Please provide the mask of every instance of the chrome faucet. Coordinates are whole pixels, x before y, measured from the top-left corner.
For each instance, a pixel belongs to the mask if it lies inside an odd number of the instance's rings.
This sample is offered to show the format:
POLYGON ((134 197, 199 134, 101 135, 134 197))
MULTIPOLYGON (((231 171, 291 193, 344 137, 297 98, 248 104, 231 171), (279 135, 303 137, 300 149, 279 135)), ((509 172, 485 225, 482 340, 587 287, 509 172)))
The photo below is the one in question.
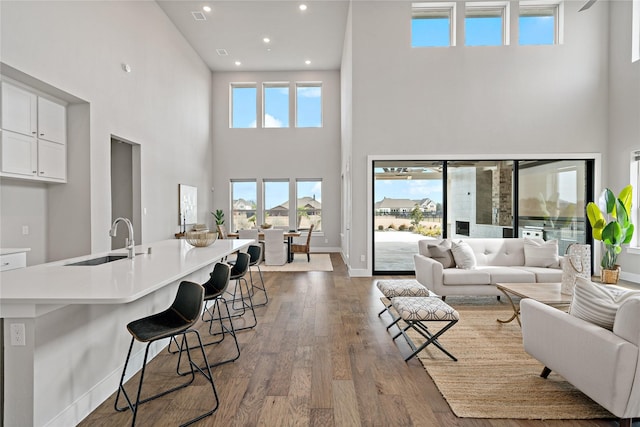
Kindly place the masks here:
POLYGON ((120 221, 122 221, 127 225, 128 229, 128 237, 126 240, 126 248, 128 251, 128 258, 132 259, 135 255, 135 251, 134 248, 135 244, 134 239, 134 234, 133 227, 131 221, 127 218, 121 217, 117 217, 114 221, 108 234, 112 237, 116 237, 117 226, 120 221))

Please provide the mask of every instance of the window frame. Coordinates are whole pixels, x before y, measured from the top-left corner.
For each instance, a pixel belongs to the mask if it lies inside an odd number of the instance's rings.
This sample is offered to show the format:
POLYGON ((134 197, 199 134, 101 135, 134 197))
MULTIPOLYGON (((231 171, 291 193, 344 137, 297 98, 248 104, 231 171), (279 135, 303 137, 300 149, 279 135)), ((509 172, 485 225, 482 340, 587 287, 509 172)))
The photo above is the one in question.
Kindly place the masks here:
POLYGON ((229 129, 253 129, 258 127, 258 118, 257 107, 254 110, 254 120, 255 124, 254 126, 238 127, 234 126, 234 104, 235 106, 234 97, 234 89, 249 89, 251 88, 255 90, 255 97, 254 106, 257 106, 257 101, 258 97, 257 84, 256 82, 234 82, 229 84, 229 129))
POLYGON ((296 82, 294 88, 295 86, 294 103, 295 118, 294 120, 296 128, 323 128, 324 126, 323 90, 323 86, 322 82, 313 81, 308 82, 296 82), (300 115, 298 110, 299 104, 298 88, 316 88, 316 87, 320 89, 320 122, 319 126, 299 126, 299 119, 300 115))
POLYGON ((262 129, 285 129, 291 127, 291 86, 290 82, 263 82, 262 85, 262 129), (267 114, 267 89, 279 89, 287 89, 287 114, 286 112, 287 121, 286 125, 280 126, 267 126, 266 116, 267 114))
POLYGON ((510 45, 510 3, 507 1, 494 1, 490 2, 469 2, 465 3, 465 13, 464 17, 465 27, 465 37, 464 46, 469 47, 496 46, 506 46, 510 45), (494 45, 478 44, 468 44, 467 33, 467 18, 476 18, 484 16, 492 16, 490 12, 499 12, 502 22, 502 43, 494 45), (470 12, 474 13, 470 16, 470 12))
POLYGON ((631 59, 632 63, 640 60, 640 0, 633 0, 632 5, 632 47, 631 59))
MULTIPOLYGON (((230 179, 230 209, 231 217, 229 221, 230 225, 229 231, 236 230, 240 230, 239 224, 236 224, 235 218, 234 199, 234 184, 239 183, 253 183, 255 187, 255 200, 252 201, 255 203, 254 215, 256 218, 256 222, 258 222, 257 219, 259 205, 258 194, 258 180, 253 178, 248 179, 230 179)), ((245 210, 237 210, 240 211, 247 211, 245 210)))
MULTIPOLYGON (((429 16, 436 17, 440 14, 449 19, 449 47, 456 46, 456 2, 433 2, 423 3, 412 3, 412 8, 411 21, 413 25, 413 19, 420 19, 429 16)), ((411 48, 434 47, 446 47, 448 46, 442 46, 424 45, 414 46, 413 37, 413 31, 411 37, 411 48)))
MULTIPOLYGON (((268 178, 262 180, 262 205, 261 210, 262 216, 262 220, 264 224, 272 224, 266 219, 271 216, 266 213, 274 207, 267 207, 267 183, 286 183, 287 192, 286 199, 285 203, 288 203, 287 215, 281 215, 287 218, 286 229, 289 229, 291 222, 291 203, 290 180, 287 178, 268 178)), ((273 225, 274 229, 278 227, 282 228, 282 225, 273 225)))
POLYGON ((323 232, 322 221, 323 217, 322 212, 323 212, 322 203, 322 195, 323 179, 319 178, 297 178, 295 181, 295 196, 296 208, 295 215, 296 225, 296 229, 299 229, 298 202, 300 198, 299 189, 298 184, 304 182, 320 183, 320 198, 318 199, 321 206, 319 210, 320 211, 319 218, 319 224, 314 224, 314 229, 313 233, 319 232, 323 232))
POLYGON ((564 1, 526 0, 519 2, 518 24, 519 28, 518 41, 518 45, 525 46, 548 45, 556 45, 563 44, 564 23, 564 1), (550 10, 552 11, 552 15, 554 19, 554 40, 552 44, 528 44, 522 45, 520 42, 520 19, 523 15, 522 10, 529 12, 540 10, 538 11, 550 10))

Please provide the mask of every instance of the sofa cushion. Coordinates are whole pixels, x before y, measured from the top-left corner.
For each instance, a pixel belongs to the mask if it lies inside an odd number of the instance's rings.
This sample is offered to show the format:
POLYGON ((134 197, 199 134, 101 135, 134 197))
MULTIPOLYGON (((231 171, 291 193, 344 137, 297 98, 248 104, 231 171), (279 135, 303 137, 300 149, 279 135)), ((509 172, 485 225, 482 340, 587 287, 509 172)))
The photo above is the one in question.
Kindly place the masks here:
POLYGON ((444 240, 436 240, 432 241, 426 240, 427 248, 429 252, 429 257, 436 261, 440 262, 443 266, 443 268, 451 268, 456 267, 456 265, 453 254, 451 250, 451 241, 446 239, 444 240))
POLYGON ((530 272, 515 268, 496 266, 480 266, 476 269, 489 273, 490 277, 490 283, 494 284, 499 283, 530 283, 535 282, 535 273, 530 272))
POLYGON ((545 241, 541 239, 524 238, 524 248, 525 266, 534 267, 556 267, 559 265, 558 244, 557 240, 553 240, 545 241))
POLYGON ((491 284, 491 277, 489 272, 481 270, 467 270, 450 268, 450 269, 443 269, 443 285, 487 285, 491 284))
POLYGON ((464 241, 471 246, 476 258, 477 265, 504 266, 524 266, 524 240, 521 238, 471 238, 464 241))
POLYGON ((535 275, 535 283, 557 283, 561 282, 562 278, 562 270, 558 268, 529 267, 523 266, 524 267, 517 266, 512 268, 529 272, 535 275))
POLYGON ((461 240, 457 241, 451 241, 451 251, 452 251, 456 266, 458 268, 467 270, 476 268, 476 259, 473 251, 471 247, 465 242, 461 240))
POLYGON ((622 288, 615 286, 606 286, 597 284, 583 278, 577 278, 572 302, 570 307, 569 314, 607 329, 612 330, 618 308, 626 301, 631 298, 640 296, 640 291, 635 291, 622 288))

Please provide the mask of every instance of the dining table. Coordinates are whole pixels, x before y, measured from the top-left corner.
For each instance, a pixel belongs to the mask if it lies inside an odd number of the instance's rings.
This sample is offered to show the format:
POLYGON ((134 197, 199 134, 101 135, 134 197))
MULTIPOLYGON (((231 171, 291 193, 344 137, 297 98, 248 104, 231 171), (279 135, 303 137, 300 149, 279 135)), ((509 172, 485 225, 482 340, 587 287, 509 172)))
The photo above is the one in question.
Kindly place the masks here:
MULTIPOLYGON (((301 237, 301 231, 291 230, 284 230, 284 238, 287 245, 287 262, 289 263, 293 262, 293 253, 291 249, 294 237, 301 237)), ((227 237, 231 239, 235 239, 239 238, 239 232, 227 232, 227 237)), ((264 240, 264 234, 261 229, 258 233, 259 240, 264 240)))

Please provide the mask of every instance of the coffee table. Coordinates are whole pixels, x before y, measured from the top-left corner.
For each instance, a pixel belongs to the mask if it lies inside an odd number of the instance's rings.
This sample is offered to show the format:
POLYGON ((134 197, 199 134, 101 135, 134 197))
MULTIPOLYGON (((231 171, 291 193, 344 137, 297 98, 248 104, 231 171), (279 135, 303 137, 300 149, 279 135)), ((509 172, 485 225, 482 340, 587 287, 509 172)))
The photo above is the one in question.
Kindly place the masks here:
POLYGON ((573 296, 560 293, 561 283, 499 283, 495 285, 507 298, 510 303, 513 310, 513 314, 510 318, 505 320, 497 319, 499 323, 508 323, 516 319, 521 327, 519 303, 518 305, 513 301, 512 296, 523 298, 531 298, 544 304, 556 307, 564 307, 570 304, 573 296))

